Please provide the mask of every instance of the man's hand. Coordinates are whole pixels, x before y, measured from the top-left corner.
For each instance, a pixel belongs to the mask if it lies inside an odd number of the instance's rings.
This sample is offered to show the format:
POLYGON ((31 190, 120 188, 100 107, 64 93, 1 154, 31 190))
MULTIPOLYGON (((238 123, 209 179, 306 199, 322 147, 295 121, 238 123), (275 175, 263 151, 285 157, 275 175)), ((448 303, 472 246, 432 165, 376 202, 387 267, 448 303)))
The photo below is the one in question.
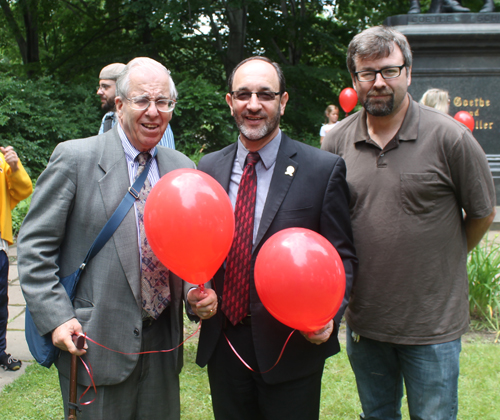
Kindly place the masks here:
POLYGON ((327 341, 330 337, 333 331, 334 327, 334 322, 332 319, 326 326, 319 330, 312 332, 301 332, 302 335, 310 342, 318 345, 323 343, 327 341))
POLYGON ((217 296, 214 290, 209 288, 204 289, 204 291, 201 291, 200 288, 196 288, 190 290, 187 295, 187 300, 190 305, 193 312, 201 319, 208 319, 215 315, 217 311, 217 296))
POLYGON ((14 150, 12 146, 11 146, 4 147, 0 147, 0 151, 4 156, 7 163, 11 168, 12 172, 16 172, 19 168, 18 165, 19 159, 16 152, 14 150))
POLYGON ((81 325, 76 318, 72 318, 55 329, 52 333, 52 341, 55 346, 64 351, 68 351, 72 354, 80 356, 86 353, 87 344, 85 344, 85 349, 79 350, 76 347, 73 341, 72 336, 82 333, 82 329, 81 325))

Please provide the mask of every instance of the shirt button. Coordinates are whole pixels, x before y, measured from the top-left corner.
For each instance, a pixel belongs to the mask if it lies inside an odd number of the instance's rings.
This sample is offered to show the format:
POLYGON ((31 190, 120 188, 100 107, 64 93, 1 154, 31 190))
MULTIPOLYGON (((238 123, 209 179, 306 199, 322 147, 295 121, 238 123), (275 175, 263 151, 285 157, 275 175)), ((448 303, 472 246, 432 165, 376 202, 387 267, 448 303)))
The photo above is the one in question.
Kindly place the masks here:
POLYGON ((137 329, 134 329, 134 334, 137 338, 140 334, 140 333, 139 329, 135 328, 137 329))
POLYGON ((383 157, 385 153, 383 153, 379 156, 382 157, 383 157))

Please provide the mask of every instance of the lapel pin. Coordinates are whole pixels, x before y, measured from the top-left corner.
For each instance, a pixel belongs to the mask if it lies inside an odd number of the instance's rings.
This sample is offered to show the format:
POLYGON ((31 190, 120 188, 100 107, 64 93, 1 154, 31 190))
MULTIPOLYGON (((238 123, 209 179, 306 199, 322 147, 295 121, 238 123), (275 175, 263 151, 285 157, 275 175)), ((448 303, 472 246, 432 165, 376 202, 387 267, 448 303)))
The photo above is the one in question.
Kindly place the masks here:
POLYGON ((293 177, 295 169, 293 166, 288 166, 286 170, 285 175, 289 175, 289 176, 293 177))

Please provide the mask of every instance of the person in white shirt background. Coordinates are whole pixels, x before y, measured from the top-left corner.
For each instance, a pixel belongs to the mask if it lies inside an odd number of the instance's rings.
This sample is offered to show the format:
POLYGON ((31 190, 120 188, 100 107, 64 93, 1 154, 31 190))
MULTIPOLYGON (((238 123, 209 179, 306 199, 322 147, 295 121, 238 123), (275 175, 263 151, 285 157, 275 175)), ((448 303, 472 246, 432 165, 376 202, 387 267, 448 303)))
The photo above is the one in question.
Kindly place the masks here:
POLYGON ((335 105, 328 105, 325 111, 325 124, 321 127, 320 132, 320 142, 321 144, 325 136, 335 125, 338 121, 339 117, 339 108, 335 105))

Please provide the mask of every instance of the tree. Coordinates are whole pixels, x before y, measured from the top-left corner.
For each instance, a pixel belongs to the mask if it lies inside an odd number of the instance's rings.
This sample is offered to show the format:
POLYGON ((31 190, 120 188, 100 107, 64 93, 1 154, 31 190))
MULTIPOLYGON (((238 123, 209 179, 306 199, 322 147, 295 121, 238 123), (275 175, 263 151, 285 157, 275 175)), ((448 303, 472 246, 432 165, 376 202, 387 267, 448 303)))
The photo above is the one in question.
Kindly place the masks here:
MULTIPOLYGON (((293 137, 317 145, 325 106, 336 102, 341 89, 351 84, 345 64, 346 48, 353 35, 366 27, 381 23, 386 16, 407 12, 408 2, 328 0, 70 0, 0 0, 0 70, 11 77, 3 82, 4 95, 0 108, 0 139, 16 141, 30 153, 29 144, 48 150, 37 155, 48 157, 57 142, 80 135, 90 135, 96 132, 101 111, 94 89, 100 69, 111 62, 126 62, 137 56, 149 56, 165 64, 171 71, 179 91, 179 98, 172 124, 178 148, 196 159, 201 153, 218 149, 236 139, 236 129, 224 100, 227 77, 239 61, 253 55, 265 55, 281 65, 285 74, 290 100, 281 126, 293 137), (27 130, 16 115, 39 119, 34 130, 27 130), (16 88, 6 89, 8 84, 22 88, 38 90, 37 95, 16 94, 16 88), (24 76, 29 76, 34 84, 28 84, 24 76), (68 122, 73 125, 74 130, 68 132, 68 122)), ((39 171, 41 163, 34 165, 33 173, 39 171)))
POLYGON ((24 36, 9 2, 6 0, 0 0, 0 5, 4 14, 7 24, 17 43, 23 63, 26 68, 26 73, 30 76, 37 72, 39 65, 38 30, 38 0, 19 0, 18 7, 23 18, 24 24, 25 34, 24 36))

